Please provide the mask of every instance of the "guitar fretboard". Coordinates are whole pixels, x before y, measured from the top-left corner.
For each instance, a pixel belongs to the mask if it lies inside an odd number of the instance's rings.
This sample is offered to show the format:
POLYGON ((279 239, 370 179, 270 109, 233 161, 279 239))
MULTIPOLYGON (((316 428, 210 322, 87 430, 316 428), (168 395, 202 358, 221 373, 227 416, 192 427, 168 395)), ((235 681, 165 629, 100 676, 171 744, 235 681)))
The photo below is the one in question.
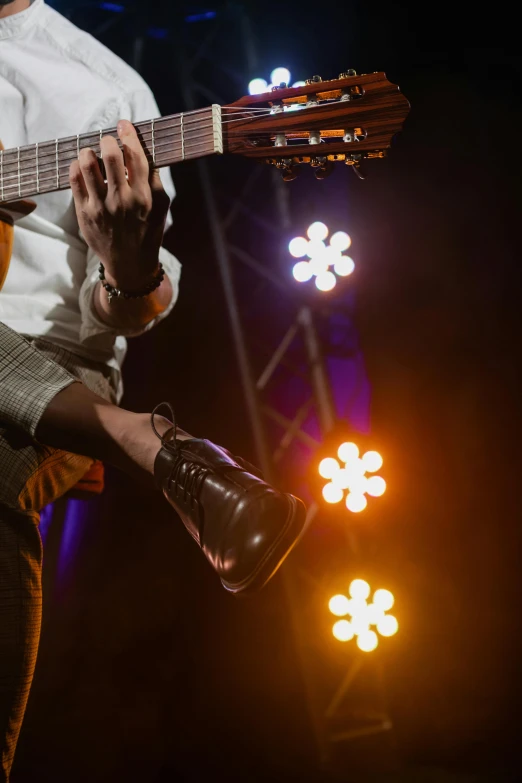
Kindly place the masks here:
MULTIPOLYGON (((0 203, 18 200, 69 188, 69 169, 73 160, 77 159, 82 148, 91 148, 101 158, 100 143, 102 136, 112 135, 122 147, 115 127, 78 135, 0 151, 0 203)), ((159 168, 186 160, 223 152, 221 108, 218 104, 197 111, 173 115, 135 124, 141 142, 151 166, 159 168)))

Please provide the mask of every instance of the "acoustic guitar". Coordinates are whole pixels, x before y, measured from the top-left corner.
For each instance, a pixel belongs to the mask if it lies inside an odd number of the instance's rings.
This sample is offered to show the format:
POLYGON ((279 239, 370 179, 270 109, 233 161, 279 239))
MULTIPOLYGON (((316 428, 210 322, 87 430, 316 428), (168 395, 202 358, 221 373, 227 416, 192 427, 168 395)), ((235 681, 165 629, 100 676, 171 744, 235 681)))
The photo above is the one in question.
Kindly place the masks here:
MULTIPOLYGON (((398 86, 389 82, 383 72, 361 75, 349 70, 334 80, 324 82, 318 75, 308 80, 304 86, 289 88, 283 84, 266 93, 243 97, 231 104, 217 105, 138 123, 135 126, 151 167, 161 168, 186 160, 217 154, 237 154, 277 167, 286 182, 294 179, 301 164, 311 165, 318 179, 326 178, 336 163, 348 164, 357 174, 362 160, 385 157, 395 135, 401 130, 410 108, 409 102, 401 93, 398 86)), ((0 149, 0 290, 5 280, 11 258, 14 222, 31 213, 36 206, 31 197, 69 188, 69 166, 83 147, 90 147, 100 156, 100 140, 105 135, 111 135, 119 141, 115 127, 10 149, 0 149)))

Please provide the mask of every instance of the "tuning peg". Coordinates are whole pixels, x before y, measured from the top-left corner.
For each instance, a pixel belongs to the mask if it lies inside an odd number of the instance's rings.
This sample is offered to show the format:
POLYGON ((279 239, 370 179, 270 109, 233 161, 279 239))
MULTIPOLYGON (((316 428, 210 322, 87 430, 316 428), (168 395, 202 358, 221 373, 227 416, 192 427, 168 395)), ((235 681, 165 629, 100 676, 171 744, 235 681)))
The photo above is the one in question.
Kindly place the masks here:
POLYGON ((339 75, 339 79, 342 79, 352 77, 357 75, 357 73, 355 69, 348 69, 347 71, 340 74, 339 75))
POLYGON ((282 177, 284 182, 288 182, 292 181, 296 178, 298 174, 298 170, 293 163, 291 159, 282 159, 276 163, 276 167, 281 171, 282 177))
POLYGON ((322 82, 322 80, 321 76, 317 75, 314 75, 311 79, 307 79, 306 82, 307 85, 310 84, 322 82))
POLYGON ((329 176, 332 172, 334 167, 333 162, 324 157, 320 157, 312 160, 311 164, 314 169, 314 174, 317 180, 322 180, 329 176))

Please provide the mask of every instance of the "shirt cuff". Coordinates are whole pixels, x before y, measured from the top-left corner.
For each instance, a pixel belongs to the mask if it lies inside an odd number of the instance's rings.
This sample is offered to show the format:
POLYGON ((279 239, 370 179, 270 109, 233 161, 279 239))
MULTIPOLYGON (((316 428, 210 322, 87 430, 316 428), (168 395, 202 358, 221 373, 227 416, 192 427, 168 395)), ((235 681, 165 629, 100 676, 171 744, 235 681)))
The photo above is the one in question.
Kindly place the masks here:
POLYGON ((161 246, 159 254, 159 260, 170 280, 172 288, 172 297, 170 303, 164 311, 144 326, 136 328, 114 328, 102 321, 95 309, 94 298, 94 292, 99 279, 99 271, 100 259, 93 254, 89 260, 89 270, 85 280, 80 290, 79 301, 81 316, 80 342, 102 350, 111 350, 116 336, 133 337, 138 336, 150 330, 158 323, 169 315, 177 300, 179 292, 179 281, 181 273, 181 265, 177 258, 161 246))

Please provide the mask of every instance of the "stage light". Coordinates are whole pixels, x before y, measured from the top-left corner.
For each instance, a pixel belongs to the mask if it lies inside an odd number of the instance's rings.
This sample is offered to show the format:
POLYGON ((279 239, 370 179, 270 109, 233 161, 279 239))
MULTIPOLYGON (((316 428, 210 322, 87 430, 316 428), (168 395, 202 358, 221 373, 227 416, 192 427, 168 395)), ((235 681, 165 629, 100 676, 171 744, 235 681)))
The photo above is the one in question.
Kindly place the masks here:
POLYGON ((305 270, 301 262, 293 267, 294 278, 299 282, 307 282, 315 277, 315 286, 322 292, 331 291, 335 286, 338 278, 348 277, 354 270, 355 264, 352 258, 342 254, 351 244, 351 238, 343 231, 338 231, 331 236, 328 245, 326 241, 330 231, 323 221, 316 221, 308 226, 306 233, 308 240, 302 236, 294 237, 289 243, 288 248, 291 255, 295 258, 309 257, 309 268, 305 270))
POLYGON ((340 641, 350 641, 354 636, 354 632, 349 622, 345 620, 340 620, 334 624, 333 629, 333 635, 340 641))
POLYGON ((365 509, 368 503, 367 496, 374 497, 379 497, 383 495, 386 489, 386 481, 380 476, 367 476, 366 473, 372 473, 379 469, 383 464, 382 456, 376 451, 369 451, 360 456, 358 446, 352 442, 344 442, 339 447, 337 453, 338 460, 332 457, 322 459, 318 468, 320 477, 330 480, 322 489, 324 499, 330 503, 340 503, 344 497, 347 509, 353 513, 359 513, 365 509))
MULTIPOLYGON (((248 91, 250 95, 257 95, 267 92, 271 92, 273 87, 278 87, 282 84, 290 86, 291 75, 289 69, 285 67, 275 67, 270 74, 270 82, 263 78, 259 77, 254 78, 249 82, 248 91)), ((294 110, 301 107, 297 104, 291 104, 284 107, 286 111, 294 110)), ((296 81, 291 86, 296 87, 306 86, 304 81, 296 81)))
POLYGON ((326 225, 320 221, 316 221, 309 226, 307 230, 307 235, 311 241, 320 241, 325 240, 328 235, 328 229, 326 225))
POLYGON ((335 615, 340 616, 344 616, 348 614, 349 608, 349 599, 345 595, 339 594, 334 596, 330 599, 329 606, 331 612, 335 615))
POLYGON ((289 85, 291 78, 291 73, 287 68, 283 67, 278 67, 271 71, 270 78, 272 84, 278 86, 282 83, 289 85))
POLYGON ((252 95, 262 94, 263 93, 269 91, 269 87, 267 81, 261 78, 254 78, 249 82, 248 89, 249 94, 252 95))
POLYGON ((399 625, 396 616, 384 614, 394 603, 394 596, 389 590, 383 589, 376 590, 371 603, 366 602, 372 592, 369 583, 361 579, 354 579, 348 587, 349 599, 344 594, 338 594, 332 597, 329 602, 330 612, 338 617, 349 616, 349 620, 339 620, 334 623, 332 630, 334 637, 343 642, 348 641, 356 637, 356 644, 362 652, 371 652, 378 646, 379 636, 390 637, 397 633, 399 625))

